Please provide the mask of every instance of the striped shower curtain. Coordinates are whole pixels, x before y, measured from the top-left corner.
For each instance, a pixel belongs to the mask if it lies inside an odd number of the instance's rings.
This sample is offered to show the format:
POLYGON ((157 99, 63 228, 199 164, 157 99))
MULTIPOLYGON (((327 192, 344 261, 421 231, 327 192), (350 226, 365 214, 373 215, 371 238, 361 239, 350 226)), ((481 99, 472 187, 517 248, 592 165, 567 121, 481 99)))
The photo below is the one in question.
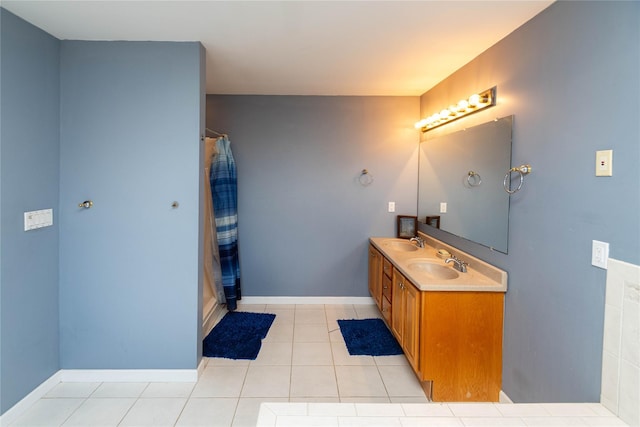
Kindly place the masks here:
POLYGON ((237 211, 237 182, 235 161, 232 154, 229 140, 226 136, 217 139, 217 154, 212 161, 210 179, 215 215, 215 219, 222 274, 222 282, 228 310, 233 312, 237 307, 237 300, 241 300, 240 283, 240 271, 238 254, 237 211))

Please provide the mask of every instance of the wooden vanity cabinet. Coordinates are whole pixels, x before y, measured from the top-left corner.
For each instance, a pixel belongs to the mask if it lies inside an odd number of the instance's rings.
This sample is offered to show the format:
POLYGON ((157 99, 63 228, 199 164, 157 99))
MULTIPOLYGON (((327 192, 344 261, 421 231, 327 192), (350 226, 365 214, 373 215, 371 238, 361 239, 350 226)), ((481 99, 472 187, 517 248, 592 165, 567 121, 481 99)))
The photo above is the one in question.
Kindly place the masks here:
POLYGON ((414 371, 419 372, 419 340, 420 318, 420 308, 421 302, 420 295, 420 291, 403 275, 398 271, 394 269, 392 283, 392 298, 391 302, 392 310, 391 329, 399 343, 403 349, 406 356, 414 371))
POLYGON ((383 259, 386 260, 376 248, 370 245, 369 250, 368 277, 368 285, 369 291, 379 309, 382 311, 383 307, 382 302, 382 287, 383 265, 383 259))
POLYGON ((421 291, 414 285, 375 247, 369 246, 369 289, 387 324, 403 349, 404 353, 426 392, 433 401, 450 402, 498 402, 502 376, 502 349, 504 292, 442 291, 421 291))

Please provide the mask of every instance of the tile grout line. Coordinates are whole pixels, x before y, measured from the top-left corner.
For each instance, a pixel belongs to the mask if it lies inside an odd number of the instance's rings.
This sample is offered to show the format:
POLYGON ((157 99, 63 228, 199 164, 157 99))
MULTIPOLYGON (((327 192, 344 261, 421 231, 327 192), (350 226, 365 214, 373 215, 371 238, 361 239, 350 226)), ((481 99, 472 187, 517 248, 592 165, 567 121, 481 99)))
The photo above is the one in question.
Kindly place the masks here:
MULTIPOLYGON (((81 398, 83 399, 81 403, 65 418, 59 426, 63 426, 77 411, 88 399, 95 391, 100 386, 98 385, 95 390, 92 391, 88 396, 82 397, 81 398)), ((61 383, 58 384, 62 384, 62 381, 61 383)))
MULTIPOLYGON (((183 414, 186 407, 192 397, 194 391, 197 383, 197 381, 195 382, 188 396, 185 401, 185 402, 180 411, 173 425, 175 427, 178 423, 180 419, 183 414)), ((205 366, 205 370, 207 365, 208 367, 208 360, 205 366)))
POLYGON ((291 402, 292 394, 293 370, 293 357, 295 338, 296 329, 297 305, 294 305, 293 316, 293 332, 291 338, 291 352, 289 374, 289 382, 288 401, 291 402))
POLYGON ((138 402, 144 393, 149 387, 151 383, 147 382, 145 387, 143 389, 136 397, 133 403, 127 410, 118 423, 117 426, 121 426, 123 422, 128 415, 138 402))
MULTIPOLYGON (((329 330, 329 324, 326 310, 327 306, 325 304, 325 318, 327 326, 327 332, 329 340, 329 348, 331 355, 332 365, 336 387, 338 402, 341 402, 342 397, 341 395, 340 388, 338 382, 337 372, 335 360, 333 352, 333 344, 331 341, 331 332, 333 332, 329 330)), ((308 412, 308 406, 307 409, 308 412)))
POLYGON ((233 416, 231 418, 230 426, 233 426, 235 419, 238 414, 238 409, 240 401, 241 398, 239 396, 236 401, 236 404, 233 412, 233 416))

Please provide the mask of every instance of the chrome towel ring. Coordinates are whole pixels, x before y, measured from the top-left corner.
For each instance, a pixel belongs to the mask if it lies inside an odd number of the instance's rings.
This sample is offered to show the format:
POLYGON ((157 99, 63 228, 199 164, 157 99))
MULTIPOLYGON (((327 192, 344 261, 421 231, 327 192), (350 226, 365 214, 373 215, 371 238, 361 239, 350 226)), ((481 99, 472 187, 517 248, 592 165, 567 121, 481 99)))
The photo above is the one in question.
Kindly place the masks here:
POLYGON ((506 174, 503 181, 503 185, 505 190, 508 194, 513 194, 519 191, 522 187, 524 179, 524 176, 529 174, 532 170, 531 166, 527 164, 523 164, 522 166, 516 167, 511 168, 506 174), (515 189, 511 189, 510 177, 512 172, 516 172, 520 174, 519 175, 520 180, 519 185, 515 189))
POLYGON ((363 169, 358 179, 361 185, 363 186, 367 186, 373 183, 374 179, 372 174, 366 169, 363 169))
POLYGON ((482 180, 479 174, 473 171, 469 171, 468 174, 466 181, 470 187, 476 187, 482 184, 482 180))

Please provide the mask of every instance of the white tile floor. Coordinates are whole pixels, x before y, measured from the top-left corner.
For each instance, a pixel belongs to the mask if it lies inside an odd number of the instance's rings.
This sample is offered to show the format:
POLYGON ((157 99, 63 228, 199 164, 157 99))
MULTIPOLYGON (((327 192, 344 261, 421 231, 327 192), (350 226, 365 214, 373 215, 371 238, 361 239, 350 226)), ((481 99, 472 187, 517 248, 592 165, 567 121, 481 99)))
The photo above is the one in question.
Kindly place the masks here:
POLYGON ((240 361, 212 358, 207 360, 204 372, 196 383, 60 383, 16 420, 11 426, 78 426, 87 427, 110 426, 221 426, 231 427, 257 426, 263 427, 304 426, 544 426, 625 426, 622 422, 599 404, 448 404, 428 403, 404 356, 371 357, 348 355, 336 319, 380 317, 376 306, 332 305, 251 305, 241 305, 239 310, 275 313, 276 317, 256 361, 240 361))
POLYGON ((261 402, 390 403, 427 403, 426 397, 404 356, 349 356, 336 320, 341 319, 380 317, 374 305, 240 305, 239 310, 244 311, 275 313, 276 318, 255 361, 242 361, 214 358, 206 359, 204 372, 196 383, 60 383, 15 421, 11 426, 210 426, 256 426, 261 402))

